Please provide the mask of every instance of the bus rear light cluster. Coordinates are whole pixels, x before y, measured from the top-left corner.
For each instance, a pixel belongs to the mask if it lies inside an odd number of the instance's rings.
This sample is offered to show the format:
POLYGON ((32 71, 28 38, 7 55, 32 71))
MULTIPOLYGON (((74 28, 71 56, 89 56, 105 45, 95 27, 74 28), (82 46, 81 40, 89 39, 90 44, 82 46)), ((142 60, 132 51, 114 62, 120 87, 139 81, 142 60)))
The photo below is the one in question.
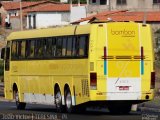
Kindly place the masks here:
POLYGON ((154 89, 155 87, 155 72, 151 72, 151 89, 154 89))
POLYGON ((95 90, 96 88, 97 90, 97 73, 90 73, 90 88, 95 90))

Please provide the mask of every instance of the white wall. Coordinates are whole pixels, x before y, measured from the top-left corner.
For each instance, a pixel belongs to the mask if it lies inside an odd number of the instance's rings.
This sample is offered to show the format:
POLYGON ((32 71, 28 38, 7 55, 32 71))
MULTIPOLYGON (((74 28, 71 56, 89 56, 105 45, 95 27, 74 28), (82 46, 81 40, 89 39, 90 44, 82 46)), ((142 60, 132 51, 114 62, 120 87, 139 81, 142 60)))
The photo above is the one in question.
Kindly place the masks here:
POLYGON ((75 7, 71 7, 71 22, 73 22, 81 19, 82 18, 86 18, 87 17, 87 13, 86 8, 85 6, 77 6, 75 7))
MULTIPOLYGON (((31 25, 33 28, 33 16, 36 15, 36 28, 45 28, 53 26, 61 25, 65 25, 69 24, 69 21, 63 21, 62 18, 62 14, 64 15, 66 13, 67 15, 66 14, 66 18, 67 16, 69 17, 70 17, 68 13, 67 12, 38 12, 34 13, 30 13, 26 16, 31 15, 31 25)), ((27 28, 29 28, 29 21, 27 16, 27 28)))
POLYGON ((36 21, 37 25, 36 23, 37 28, 45 27, 59 25, 61 24, 61 14, 47 13, 37 13, 36 16, 36 21))
POLYGON ((60 0, 60 2, 65 3, 69 2, 67 1, 69 0, 60 0))

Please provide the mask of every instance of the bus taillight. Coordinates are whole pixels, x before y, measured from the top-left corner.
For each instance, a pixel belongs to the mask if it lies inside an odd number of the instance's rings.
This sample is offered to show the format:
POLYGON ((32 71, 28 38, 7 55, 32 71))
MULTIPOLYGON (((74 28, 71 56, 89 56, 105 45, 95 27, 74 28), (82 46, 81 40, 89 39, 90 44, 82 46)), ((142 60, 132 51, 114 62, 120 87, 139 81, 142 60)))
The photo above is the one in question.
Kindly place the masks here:
POLYGON ((151 89, 154 89, 155 87, 155 72, 151 72, 151 89))
POLYGON ((90 73, 90 88, 93 89, 97 89, 97 73, 90 73))

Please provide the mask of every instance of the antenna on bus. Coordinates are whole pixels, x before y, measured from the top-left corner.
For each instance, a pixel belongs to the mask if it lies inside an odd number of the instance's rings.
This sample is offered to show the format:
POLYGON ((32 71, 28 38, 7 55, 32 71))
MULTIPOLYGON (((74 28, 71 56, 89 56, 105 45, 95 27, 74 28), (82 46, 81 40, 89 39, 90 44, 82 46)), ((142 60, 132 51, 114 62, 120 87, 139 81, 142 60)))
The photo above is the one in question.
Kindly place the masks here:
POLYGON ((143 24, 141 25, 146 26, 147 14, 146 10, 144 13, 143 24))

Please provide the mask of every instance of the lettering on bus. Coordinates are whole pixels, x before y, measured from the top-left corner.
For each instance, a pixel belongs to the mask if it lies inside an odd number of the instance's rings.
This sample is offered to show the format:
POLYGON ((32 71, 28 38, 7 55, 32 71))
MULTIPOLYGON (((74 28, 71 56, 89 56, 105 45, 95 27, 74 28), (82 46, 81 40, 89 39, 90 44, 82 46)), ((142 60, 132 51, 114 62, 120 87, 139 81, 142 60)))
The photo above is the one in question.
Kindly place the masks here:
POLYGON ((135 33, 136 35, 135 31, 131 30, 125 30, 127 29, 119 30, 112 30, 111 28, 111 34, 114 35, 119 35, 123 37, 135 37, 135 33))

